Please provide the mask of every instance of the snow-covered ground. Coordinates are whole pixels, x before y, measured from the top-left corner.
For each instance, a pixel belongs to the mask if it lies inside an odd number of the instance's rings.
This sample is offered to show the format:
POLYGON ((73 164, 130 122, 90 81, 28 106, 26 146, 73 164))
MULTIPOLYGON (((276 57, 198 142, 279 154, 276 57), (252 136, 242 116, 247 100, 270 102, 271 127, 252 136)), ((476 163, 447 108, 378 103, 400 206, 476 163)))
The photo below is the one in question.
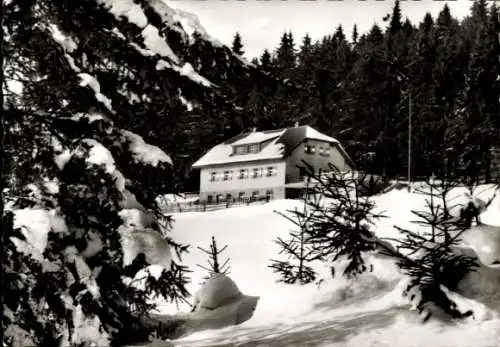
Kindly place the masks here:
MULTIPOLYGON (((196 333, 172 342, 177 346, 381 346, 486 347, 500 346, 500 320, 494 309, 500 309, 500 281, 497 286, 492 286, 491 279, 500 279, 500 269, 486 268, 492 276, 489 281, 490 287, 480 302, 459 297, 458 303, 474 310, 476 316, 467 321, 450 324, 432 320, 423 325, 418 315, 410 310, 409 302, 401 296, 404 279, 392 261, 386 258, 371 257, 375 269, 354 280, 328 276, 330 269, 324 265, 316 264, 315 268, 325 280, 321 285, 294 286, 275 283, 278 278, 268 266, 271 259, 280 259, 278 246, 272 241, 279 236, 286 237, 293 224, 273 211, 285 211, 300 206, 300 202, 291 200, 278 200, 265 205, 235 208, 211 212, 189 212, 175 215, 173 237, 177 241, 207 248, 213 235, 220 247, 229 245, 223 257, 229 257, 231 269, 229 276, 235 281, 242 293, 260 297, 254 316, 242 324, 218 330, 208 330, 196 333)), ((425 196, 398 190, 394 190, 375 198, 379 210, 384 211, 388 217, 379 221, 375 229, 380 237, 397 237, 398 233, 393 226, 413 227, 411 221, 416 219, 411 210, 424 210, 425 196)), ((183 257, 184 263, 190 267, 192 281, 188 288, 191 293, 195 293, 206 272, 196 264, 206 265, 206 255, 195 247, 191 247, 191 252, 183 257)), ((489 208, 481 217, 484 223, 500 225, 500 199, 495 199, 489 208)), ((178 310, 175 306, 164 305, 160 307, 162 313, 172 313, 178 310)), ((483 189, 477 193, 486 200, 494 192, 483 189)), ((475 290, 482 290, 487 287, 476 278, 475 290)), ((190 310, 186 304, 180 310, 190 310)))

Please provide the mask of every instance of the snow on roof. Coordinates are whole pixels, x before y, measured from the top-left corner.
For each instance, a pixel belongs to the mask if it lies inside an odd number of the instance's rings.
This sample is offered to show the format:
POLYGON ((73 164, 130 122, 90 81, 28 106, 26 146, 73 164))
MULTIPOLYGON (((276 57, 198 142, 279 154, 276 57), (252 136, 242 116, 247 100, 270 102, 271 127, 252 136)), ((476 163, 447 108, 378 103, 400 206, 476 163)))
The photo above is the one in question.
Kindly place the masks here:
POLYGON ((233 156, 233 145, 224 143, 214 147, 194 164, 193 167, 197 167, 227 163, 244 162, 261 160, 278 159, 283 158, 284 145, 277 143, 278 138, 277 138, 264 147, 260 152, 247 154, 239 156, 233 156))
POLYGON ((338 143, 338 140, 334 139, 334 138, 321 133, 313 128, 309 126, 306 126, 306 138, 311 139, 319 140, 329 142, 335 143, 334 142, 338 143))
POLYGON ((225 142, 214 147, 192 165, 198 167, 231 163, 284 158, 289 154, 303 141, 307 139, 313 139, 337 144, 343 155, 349 160, 350 159, 337 140, 318 131, 308 126, 298 126, 279 130, 267 131, 258 131, 241 134, 225 142), (254 143, 262 143, 270 141, 260 152, 241 155, 233 155, 233 146, 242 145, 246 145, 254 143))
POLYGON ((258 143, 264 142, 277 137, 281 136, 284 132, 286 130, 277 130, 279 131, 266 132, 256 131, 251 133, 247 136, 236 141, 232 143, 233 146, 240 145, 258 143))

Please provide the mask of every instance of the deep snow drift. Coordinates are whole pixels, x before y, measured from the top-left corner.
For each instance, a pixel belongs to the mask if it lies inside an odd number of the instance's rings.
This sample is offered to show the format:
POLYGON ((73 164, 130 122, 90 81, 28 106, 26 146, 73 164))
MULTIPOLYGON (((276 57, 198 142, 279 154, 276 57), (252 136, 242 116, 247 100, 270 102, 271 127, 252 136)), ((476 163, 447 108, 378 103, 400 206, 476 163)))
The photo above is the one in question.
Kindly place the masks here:
MULTIPOLYGON (((294 286, 275 283, 278 278, 268 267, 271 259, 280 259, 278 246, 272 241, 279 236, 286 237, 293 224, 274 212, 278 210, 282 212, 300 206, 301 202, 290 200, 279 200, 265 205, 235 208, 211 212, 193 212, 174 215, 175 220, 173 236, 176 241, 192 244, 191 253, 183 257, 184 263, 193 270, 191 283, 188 288, 192 294, 197 291, 207 272, 196 265, 206 263, 206 255, 194 246, 207 247, 213 235, 221 247, 227 244, 228 248, 223 256, 230 258, 231 271, 229 275, 236 283, 242 292, 260 297, 254 316, 242 324, 218 330, 201 331, 172 342, 177 346, 219 346, 233 344, 252 346, 424 346, 500 346, 500 320, 494 308, 500 309, 500 268, 483 267, 465 282, 464 292, 475 301, 452 292, 460 308, 473 309, 475 314, 473 318, 453 324, 432 320, 425 324, 420 323, 421 318, 414 312, 410 311, 410 302, 401 296, 405 280, 391 259, 372 256, 373 272, 367 272, 357 279, 349 280, 338 277, 332 280, 328 266, 319 263, 313 266, 324 280, 320 285, 294 286)), ((374 198, 378 208, 390 218, 380 219, 375 229, 379 237, 397 237, 399 233, 393 225, 415 229, 411 222, 415 217, 410 210, 424 210, 425 196, 404 191, 394 190, 374 198)), ((484 223, 500 225, 500 199, 495 199, 489 208, 481 217, 484 223)), ((162 305, 159 309, 161 313, 173 313, 178 311, 176 306, 162 305)), ((494 193, 491 189, 478 189, 479 196, 486 200, 494 193)), ((189 305, 184 305, 180 310, 189 311, 189 305)))

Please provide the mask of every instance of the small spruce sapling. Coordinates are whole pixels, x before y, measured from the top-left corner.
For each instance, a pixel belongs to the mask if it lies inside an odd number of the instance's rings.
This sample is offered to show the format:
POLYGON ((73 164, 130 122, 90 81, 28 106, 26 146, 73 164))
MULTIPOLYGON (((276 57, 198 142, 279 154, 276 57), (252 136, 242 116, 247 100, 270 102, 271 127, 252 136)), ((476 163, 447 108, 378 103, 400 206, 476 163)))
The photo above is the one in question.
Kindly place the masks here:
POLYGON ((200 250, 205 253, 209 256, 208 262, 208 267, 198 264, 196 265, 205 270, 208 271, 208 275, 203 278, 203 280, 207 280, 216 274, 221 274, 226 275, 230 273, 230 268, 229 264, 230 258, 227 258, 221 265, 219 255, 226 250, 228 246, 226 245, 220 249, 218 249, 216 241, 214 236, 212 236, 212 240, 210 246, 208 250, 201 247, 196 247, 200 250))
POLYGON ((330 172, 326 175, 316 175, 312 167, 306 164, 311 180, 315 183, 313 194, 322 198, 307 201, 309 208, 313 211, 310 222, 311 226, 308 230, 308 241, 312 246, 313 259, 331 262, 335 262, 342 258, 348 258, 348 264, 342 274, 350 278, 362 273, 368 269, 363 258, 363 253, 375 250, 377 240, 374 234, 370 231, 370 227, 376 219, 386 217, 381 213, 374 212, 375 205, 370 198, 361 194, 363 181, 367 181, 357 173, 341 171, 334 166, 330 164, 330 172))
POLYGON ((316 277, 316 273, 313 268, 307 265, 310 262, 315 259, 314 251, 308 241, 310 223, 312 215, 307 208, 307 197, 305 197, 302 211, 296 208, 288 211, 290 215, 287 215, 278 211, 275 212, 292 222, 299 230, 293 230, 289 233, 290 238, 286 240, 278 237, 275 241, 281 248, 280 254, 286 253, 288 260, 271 260, 270 268, 276 273, 280 274, 282 278, 278 281, 288 284, 293 284, 298 283, 302 285, 315 281, 316 277))
POLYGON ((402 295, 416 301, 416 308, 426 322, 431 316, 431 308, 436 307, 452 318, 463 318, 472 315, 473 311, 459 312, 456 304, 447 294, 448 290, 454 291, 460 282, 468 272, 475 271, 478 265, 475 259, 457 252, 460 235, 470 227, 457 222, 456 218, 450 215, 447 197, 454 185, 449 182, 443 181, 438 184, 430 180, 426 190, 420 189, 416 193, 427 195, 426 211, 412 211, 419 219, 413 222, 421 227, 420 233, 395 226, 404 235, 403 239, 389 239, 395 243, 397 252, 386 249, 383 253, 396 257, 398 266, 410 277, 410 282, 402 295))

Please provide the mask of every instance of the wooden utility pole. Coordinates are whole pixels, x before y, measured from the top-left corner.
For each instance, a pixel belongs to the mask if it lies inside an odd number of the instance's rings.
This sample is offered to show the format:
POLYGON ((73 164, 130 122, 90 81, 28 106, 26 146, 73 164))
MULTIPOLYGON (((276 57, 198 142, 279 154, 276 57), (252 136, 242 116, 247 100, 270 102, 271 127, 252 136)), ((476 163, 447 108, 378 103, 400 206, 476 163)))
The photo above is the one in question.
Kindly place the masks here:
POLYGON ((411 88, 409 91, 409 105, 408 136, 408 160, 407 158, 408 164, 408 192, 411 192, 411 163, 412 139, 412 99, 411 88))

